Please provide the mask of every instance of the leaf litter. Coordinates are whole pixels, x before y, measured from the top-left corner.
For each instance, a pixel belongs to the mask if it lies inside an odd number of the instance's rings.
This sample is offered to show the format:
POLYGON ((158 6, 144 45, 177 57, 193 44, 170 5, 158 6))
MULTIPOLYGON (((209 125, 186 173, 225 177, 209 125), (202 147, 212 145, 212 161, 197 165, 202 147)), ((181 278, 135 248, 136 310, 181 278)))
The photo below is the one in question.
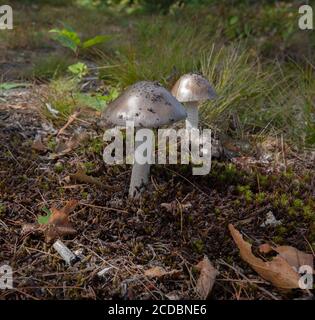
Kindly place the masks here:
MULTIPOLYGON (((157 189, 149 187, 140 203, 130 202, 126 197, 130 171, 128 166, 105 166, 101 156, 87 149, 83 138, 81 143, 72 143, 82 130, 76 120, 58 137, 60 157, 65 165, 64 171, 59 173, 54 172, 55 160, 28 151, 37 134, 43 133, 43 128, 48 128, 33 111, 24 110, 12 110, 4 128, 0 127, 1 141, 5 146, 3 155, 0 159, 0 195, 4 208, 0 210, 1 225, 5 226, 0 233, 1 259, 20 266, 21 277, 17 276, 15 283, 20 292, 0 293, 0 297, 25 298, 24 293, 40 299, 53 298, 66 299, 83 298, 82 283, 89 298, 122 298, 121 284, 126 285, 127 296, 139 299, 186 299, 206 297, 217 299, 234 299, 240 295, 244 299, 269 299, 274 296, 284 298, 288 295, 263 282, 260 286, 266 291, 253 289, 252 282, 261 282, 252 266, 244 267, 241 272, 247 276, 242 281, 231 269, 220 264, 220 276, 213 285, 213 274, 206 260, 201 264, 205 255, 215 264, 222 258, 238 270, 243 265, 230 238, 226 236, 227 222, 252 221, 242 226, 251 238, 269 239, 277 236, 277 228, 258 228, 262 221, 261 215, 272 210, 285 227, 295 224, 283 238, 274 242, 293 244, 301 250, 309 251, 310 247, 304 239, 310 239, 311 224, 304 219, 291 220, 285 210, 270 206, 271 198, 259 204, 242 199, 236 190, 237 184, 247 184, 252 177, 250 173, 235 174, 228 169, 229 176, 224 178, 226 168, 230 168, 230 164, 214 162, 210 177, 192 177, 190 169, 183 166, 171 171, 155 166, 152 171, 157 189), (63 237, 72 250, 84 250, 84 264, 68 267, 53 255, 50 242, 63 237), (65 177, 75 175, 80 163, 93 161, 98 169, 93 172, 93 177, 112 188, 100 188, 98 183, 85 183, 77 188, 66 188, 65 177), (61 203, 82 198, 86 204, 76 211, 69 220, 69 211, 62 208, 55 211, 54 204, 61 203), (43 204, 49 203, 49 210, 55 213, 53 218, 41 215, 51 223, 34 223, 43 204), (160 274, 167 273, 159 277, 144 277, 144 270, 153 265, 161 266, 160 274), (113 271, 104 279, 95 280, 98 270, 111 267, 113 271), (20 234, 21 227, 29 232, 20 234), (113 199, 119 200, 113 208, 113 199), (172 275, 173 269, 179 272, 172 275)), ((305 202, 312 197, 313 163, 297 162, 296 170, 301 178, 303 170, 307 170, 309 182, 301 187, 301 196, 305 202)), ((262 184, 255 187, 257 180, 254 174, 254 188, 262 188, 270 198, 278 189, 290 195, 291 180, 279 177, 264 188, 262 184)), ((292 270, 291 264, 274 249, 282 246, 273 244, 268 254, 275 252, 292 270)), ((89 127, 86 131, 87 136, 101 135, 89 127)), ((47 135, 54 136, 59 132, 50 126, 47 135)), ((305 293, 293 291, 291 297, 301 297, 305 293)), ((297 284, 292 277, 289 282, 291 287, 297 284)), ((42 141, 46 146, 45 136, 42 141)))

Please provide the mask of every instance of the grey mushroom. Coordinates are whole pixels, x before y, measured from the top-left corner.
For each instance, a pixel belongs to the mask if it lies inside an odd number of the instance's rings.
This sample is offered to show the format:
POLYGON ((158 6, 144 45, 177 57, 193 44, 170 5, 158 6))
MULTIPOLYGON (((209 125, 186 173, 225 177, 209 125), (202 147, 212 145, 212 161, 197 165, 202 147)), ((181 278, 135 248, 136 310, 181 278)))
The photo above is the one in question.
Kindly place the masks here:
POLYGON ((214 90, 207 79, 202 76, 198 74, 193 73, 189 73, 180 77, 178 81, 175 84, 172 89, 172 93, 176 99, 180 102, 184 103, 187 112, 186 127, 187 129, 198 128, 199 116, 198 108, 201 102, 213 99, 217 96, 214 90))
MULTIPOLYGON (((126 121, 133 121, 136 128, 156 128, 173 123, 186 118, 187 114, 184 108, 174 97, 174 96, 157 82, 141 81, 127 88, 116 100, 109 104, 102 117, 108 124, 118 126, 126 126, 126 121)), ((140 164, 135 161, 133 165, 129 193, 129 197, 137 197, 143 189, 144 186, 148 183, 150 170, 150 163, 140 164)), ((135 142, 135 150, 140 143, 135 142)))

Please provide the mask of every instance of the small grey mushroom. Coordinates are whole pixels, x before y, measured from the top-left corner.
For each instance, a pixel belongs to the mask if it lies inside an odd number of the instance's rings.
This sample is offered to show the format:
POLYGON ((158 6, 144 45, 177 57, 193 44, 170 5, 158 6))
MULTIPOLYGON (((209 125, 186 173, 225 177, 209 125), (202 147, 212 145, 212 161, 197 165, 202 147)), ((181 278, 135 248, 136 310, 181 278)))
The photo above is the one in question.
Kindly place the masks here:
POLYGON ((185 104, 185 108, 187 112, 186 127, 187 129, 198 128, 199 116, 198 108, 201 102, 213 99, 217 96, 214 90, 207 79, 202 76, 198 74, 192 73, 187 73, 189 74, 182 75, 177 81, 173 87, 171 92, 178 101, 185 104))
MULTIPOLYGON (((146 81, 141 81, 127 88, 118 98, 108 105, 102 116, 105 122, 111 125, 121 126, 125 126, 127 121, 133 121, 136 128, 156 128, 173 123, 186 118, 187 114, 184 108, 178 100, 167 90, 158 83, 146 81)), ((137 197, 143 189, 143 187, 148 183, 150 170, 150 164, 140 164, 135 161, 132 171, 129 193, 129 197, 137 197)), ((135 141, 135 149, 142 143, 135 141)))

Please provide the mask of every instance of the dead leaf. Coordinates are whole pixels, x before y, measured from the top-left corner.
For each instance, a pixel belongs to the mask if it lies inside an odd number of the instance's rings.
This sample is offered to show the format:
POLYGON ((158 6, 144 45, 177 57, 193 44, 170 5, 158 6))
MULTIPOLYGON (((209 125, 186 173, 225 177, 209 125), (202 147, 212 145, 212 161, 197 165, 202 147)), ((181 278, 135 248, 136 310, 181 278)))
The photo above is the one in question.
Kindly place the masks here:
POLYGON ((180 298, 179 294, 175 291, 173 292, 171 292, 167 294, 165 294, 165 297, 169 300, 180 300, 180 298))
POLYGON ((27 234, 33 233, 40 232, 40 226, 39 226, 36 224, 25 224, 21 226, 23 227, 22 228, 21 232, 22 236, 26 235, 27 234))
POLYGON ((40 135, 37 135, 34 140, 32 145, 32 149, 33 149, 37 151, 42 152, 47 150, 47 148, 43 143, 40 135))
MULTIPOLYGON (((270 282, 278 288, 287 289, 299 288, 299 280, 300 276, 290 265, 284 258, 278 255, 271 260, 266 262, 259 258, 253 255, 251 248, 251 244, 243 240, 243 238, 239 231, 235 229, 233 225, 229 224, 229 229, 232 236, 234 240, 240 251, 240 254, 243 260, 247 262, 261 277, 270 282)), ((268 249, 265 246, 264 250, 268 249)))
POLYGON ((84 170, 80 167, 79 167, 76 173, 72 174, 68 175, 70 176, 65 177, 65 181, 69 184, 71 180, 74 181, 81 183, 96 185, 97 187, 101 189, 105 189, 114 192, 120 191, 120 187, 117 185, 111 185, 105 184, 99 179, 95 177, 87 175, 84 170))
POLYGON ((156 266, 157 267, 154 267, 145 271, 144 275, 150 278, 154 278, 155 277, 159 278, 165 275, 166 273, 167 275, 167 271, 164 268, 156 266))
POLYGON ((63 236, 75 234, 76 230, 72 226, 70 222, 68 217, 70 213, 74 210, 78 203, 78 200, 69 200, 63 208, 59 210, 55 208, 51 208, 50 210, 52 213, 49 219, 47 224, 26 224, 22 226, 21 234, 24 235, 35 233, 40 233, 45 235, 46 242, 51 242, 57 238, 63 236))
POLYGON ((56 146, 55 153, 50 154, 49 158, 53 160, 65 155, 72 151, 78 147, 88 139, 89 135, 85 132, 79 132, 81 133, 77 133, 68 140, 66 142, 62 141, 59 141, 58 145, 56 146))
POLYGON ((191 203, 182 204, 175 200, 171 201, 173 202, 167 203, 161 203, 161 207, 165 209, 167 210, 165 211, 172 213, 180 206, 183 211, 185 212, 192 207, 191 203))
POLYGON ((166 271, 163 267, 156 266, 149 269, 144 272, 145 276, 146 276, 149 278, 161 278, 165 276, 175 276, 177 277, 182 272, 179 270, 166 271))
POLYGON ((72 226, 70 222, 68 217, 70 213, 74 210, 78 203, 78 200, 71 200, 60 210, 53 208, 51 210, 52 214, 49 219, 48 224, 45 229, 46 242, 50 242, 54 240, 59 237, 75 234, 76 230, 72 226))
POLYGON ((210 261, 206 255, 203 260, 199 262, 196 266, 197 270, 201 271, 200 272, 200 275, 197 281, 196 290, 200 297, 204 300, 208 298, 212 290, 218 271, 215 269, 210 261))
POLYGON ((71 174, 70 177, 70 179, 75 181, 88 184, 92 184, 96 185, 101 188, 103 188, 103 183, 98 179, 94 177, 90 176, 88 176, 82 168, 78 168, 77 172, 75 174, 71 174))
POLYGON ((308 254, 297 249, 291 246, 281 246, 273 247, 268 244, 264 244, 259 247, 260 252, 264 253, 268 253, 272 251, 276 251, 283 258, 287 261, 290 266, 294 267, 297 271, 299 270, 301 266, 310 266, 313 270, 313 256, 312 254, 308 254))

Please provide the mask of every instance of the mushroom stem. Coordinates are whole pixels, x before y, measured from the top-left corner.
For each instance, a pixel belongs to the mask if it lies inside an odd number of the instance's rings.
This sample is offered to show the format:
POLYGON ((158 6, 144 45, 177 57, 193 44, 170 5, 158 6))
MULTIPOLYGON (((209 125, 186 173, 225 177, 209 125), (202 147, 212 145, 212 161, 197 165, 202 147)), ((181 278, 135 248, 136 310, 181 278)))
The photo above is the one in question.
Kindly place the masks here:
POLYGON ((196 128, 196 129, 198 128, 199 116, 198 107, 196 102, 188 102, 185 104, 185 108, 187 112, 186 125, 186 129, 191 130, 189 129, 196 128))
MULTIPOLYGON (((129 191, 129 196, 133 198, 137 198, 143 190, 144 189, 143 187, 148 183, 150 171, 150 165, 149 163, 141 164, 137 163, 136 158, 135 156, 134 164, 133 165, 130 184, 129 191)), ((142 142, 135 141, 135 151, 137 148, 142 142)))

